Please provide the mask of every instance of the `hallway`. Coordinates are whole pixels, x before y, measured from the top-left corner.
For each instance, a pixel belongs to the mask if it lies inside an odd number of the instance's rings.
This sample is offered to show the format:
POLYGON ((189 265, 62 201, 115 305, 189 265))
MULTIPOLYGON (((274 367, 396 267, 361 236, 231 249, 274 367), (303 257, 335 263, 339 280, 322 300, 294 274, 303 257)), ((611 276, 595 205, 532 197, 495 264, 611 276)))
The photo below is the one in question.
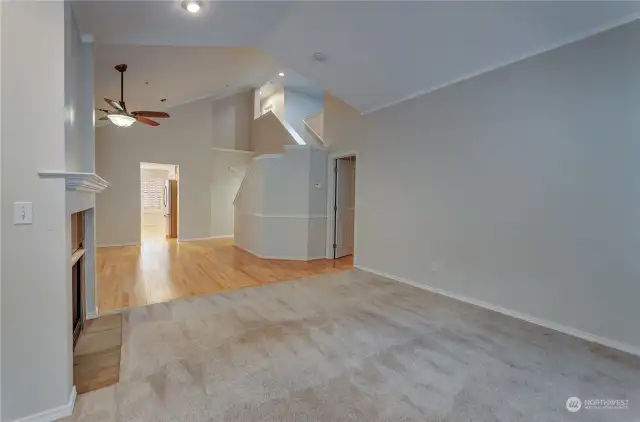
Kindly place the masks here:
POLYGON ((265 260, 250 254, 234 246, 233 239, 220 239, 181 243, 159 237, 155 239, 146 239, 141 246, 133 246, 98 248, 97 259, 97 289, 99 314, 103 314, 120 309, 141 306, 194 296, 214 293, 322 274, 344 271, 353 267, 353 261, 351 256, 337 260, 335 267, 332 260, 299 261, 265 260))

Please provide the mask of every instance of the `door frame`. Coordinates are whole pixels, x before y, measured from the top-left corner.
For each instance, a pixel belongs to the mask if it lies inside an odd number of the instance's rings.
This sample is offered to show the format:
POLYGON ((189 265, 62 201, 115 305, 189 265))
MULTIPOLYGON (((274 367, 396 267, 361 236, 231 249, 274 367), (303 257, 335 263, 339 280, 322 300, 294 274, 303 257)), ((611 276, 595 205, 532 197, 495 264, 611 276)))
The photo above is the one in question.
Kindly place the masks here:
POLYGON ((356 217, 358 209, 358 189, 360 177, 360 173, 359 156, 358 152, 354 150, 330 154, 329 157, 327 170, 327 211, 326 254, 326 259, 333 259, 333 249, 335 225, 334 212, 334 205, 336 192, 335 187, 336 180, 335 171, 336 160, 343 158, 355 157, 356 161, 355 172, 355 188, 354 233, 354 249, 353 254, 354 266, 356 262, 357 252, 356 242, 357 236, 357 219, 356 217))

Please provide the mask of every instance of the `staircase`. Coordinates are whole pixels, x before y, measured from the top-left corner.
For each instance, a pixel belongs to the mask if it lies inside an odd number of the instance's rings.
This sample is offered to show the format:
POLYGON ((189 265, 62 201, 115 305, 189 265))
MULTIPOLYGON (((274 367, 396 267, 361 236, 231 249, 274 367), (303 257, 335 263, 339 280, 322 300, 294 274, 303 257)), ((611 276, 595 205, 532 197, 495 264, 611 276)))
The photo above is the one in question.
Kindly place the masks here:
POLYGON ((234 237, 236 246, 262 258, 300 260, 324 258, 326 254, 327 194, 326 188, 328 152, 322 147, 299 144, 291 130, 272 113, 268 112, 255 120, 252 129, 252 144, 256 154, 252 160, 234 200, 234 237))

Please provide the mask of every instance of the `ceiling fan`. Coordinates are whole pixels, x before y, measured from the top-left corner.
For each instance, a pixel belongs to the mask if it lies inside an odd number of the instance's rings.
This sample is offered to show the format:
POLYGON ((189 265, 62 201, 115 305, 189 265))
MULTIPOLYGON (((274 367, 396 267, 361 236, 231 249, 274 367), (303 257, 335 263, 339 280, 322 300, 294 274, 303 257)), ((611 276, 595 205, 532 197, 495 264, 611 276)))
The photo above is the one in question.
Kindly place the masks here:
POLYGON ((138 122, 151 126, 159 126, 159 123, 149 118, 170 118, 169 114, 165 112, 153 111, 135 111, 129 112, 126 107, 123 97, 123 87, 124 73, 127 69, 127 64, 121 64, 114 67, 120 74, 121 87, 120 94, 120 101, 116 101, 106 98, 103 99, 115 110, 99 109, 96 110, 107 113, 106 116, 100 118, 99 120, 109 120, 115 125, 121 127, 126 127, 130 126, 137 121, 138 122))

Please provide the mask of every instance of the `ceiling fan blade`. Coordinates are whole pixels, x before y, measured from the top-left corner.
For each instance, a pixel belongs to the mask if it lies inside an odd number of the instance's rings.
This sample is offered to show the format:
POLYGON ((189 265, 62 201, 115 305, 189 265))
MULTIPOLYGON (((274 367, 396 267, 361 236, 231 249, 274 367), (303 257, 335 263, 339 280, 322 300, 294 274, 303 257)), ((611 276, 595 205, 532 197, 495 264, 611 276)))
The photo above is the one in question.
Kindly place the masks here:
POLYGON ((134 116, 139 116, 157 118, 169 118, 170 116, 169 114, 165 112, 151 111, 134 111, 130 113, 134 116))
POLYGON ((95 109, 98 111, 104 112, 106 113, 110 113, 110 111, 105 109, 97 108, 95 109))
POLYGON ((110 106, 119 111, 123 111, 124 112, 125 110, 121 104, 119 102, 105 98, 104 97, 105 102, 107 102, 110 106))
POLYGON ((109 120, 107 116, 104 116, 104 117, 97 119, 100 120, 104 120, 102 121, 106 120, 109 120))
POLYGON ((142 116, 136 116, 136 120, 141 123, 146 124, 152 126, 159 126, 159 123, 155 121, 142 116))

